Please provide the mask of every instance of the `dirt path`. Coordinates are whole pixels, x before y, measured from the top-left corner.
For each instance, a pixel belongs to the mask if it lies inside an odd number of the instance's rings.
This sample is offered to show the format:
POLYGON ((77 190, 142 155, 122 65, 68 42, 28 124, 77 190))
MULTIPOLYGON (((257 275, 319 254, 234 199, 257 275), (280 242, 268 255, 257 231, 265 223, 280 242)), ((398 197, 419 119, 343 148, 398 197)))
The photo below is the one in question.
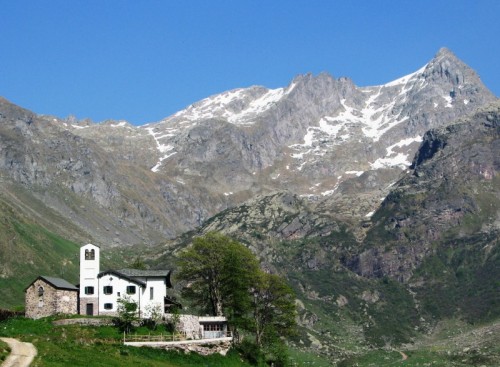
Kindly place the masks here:
POLYGON ((402 357, 402 361, 404 361, 408 359, 408 357, 404 352, 398 351, 401 355, 402 357))
POLYGON ((9 345, 11 352, 7 359, 3 363, 0 367, 29 367, 37 353, 37 351, 33 344, 29 343, 21 342, 15 339, 11 338, 0 338, 3 341, 9 345))

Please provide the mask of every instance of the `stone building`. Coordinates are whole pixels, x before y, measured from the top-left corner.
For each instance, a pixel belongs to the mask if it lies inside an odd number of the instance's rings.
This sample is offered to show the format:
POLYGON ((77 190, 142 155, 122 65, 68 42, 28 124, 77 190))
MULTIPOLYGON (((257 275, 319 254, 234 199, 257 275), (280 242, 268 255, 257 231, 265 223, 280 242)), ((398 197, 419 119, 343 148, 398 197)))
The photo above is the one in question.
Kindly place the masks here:
POLYGON ((49 316, 56 314, 78 314, 78 288, 63 279, 45 276, 40 276, 25 289, 25 313, 26 317, 36 319, 49 316))
POLYGON ((146 318, 157 312, 162 313, 167 312, 173 307, 182 308, 181 304, 167 294, 167 289, 172 287, 170 270, 150 270, 126 269, 100 271, 100 247, 92 244, 86 244, 80 248, 80 282, 78 287, 71 284, 63 279, 45 276, 40 276, 27 287, 25 291, 26 316, 32 318, 39 318, 53 315, 58 313, 67 314, 79 314, 91 316, 104 315, 116 317, 121 300, 125 299, 136 303, 138 316, 142 318, 146 318))
MULTIPOLYGON (((200 316, 184 314, 179 315, 179 322, 177 326, 180 331, 189 339, 208 339, 223 338, 228 336, 228 328, 227 319, 222 316, 200 316)), ((165 314, 167 320, 172 319, 172 314, 165 314)))

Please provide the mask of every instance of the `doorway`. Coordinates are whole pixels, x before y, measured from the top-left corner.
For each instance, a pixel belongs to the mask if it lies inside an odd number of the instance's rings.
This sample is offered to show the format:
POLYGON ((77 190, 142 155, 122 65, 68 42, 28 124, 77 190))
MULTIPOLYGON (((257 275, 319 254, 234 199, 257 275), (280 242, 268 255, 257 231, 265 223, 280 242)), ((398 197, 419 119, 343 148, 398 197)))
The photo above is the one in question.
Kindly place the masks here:
POLYGON ((86 306, 86 315, 91 316, 95 315, 94 314, 93 309, 94 304, 92 303, 87 303, 86 306))

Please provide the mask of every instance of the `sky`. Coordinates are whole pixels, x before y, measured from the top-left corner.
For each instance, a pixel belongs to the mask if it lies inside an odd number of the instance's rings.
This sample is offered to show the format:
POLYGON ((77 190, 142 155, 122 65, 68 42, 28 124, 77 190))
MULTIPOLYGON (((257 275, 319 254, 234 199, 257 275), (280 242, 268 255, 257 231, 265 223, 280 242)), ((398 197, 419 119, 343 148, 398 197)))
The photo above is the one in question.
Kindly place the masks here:
POLYGON ((232 89, 260 85, 270 88, 286 87, 297 74, 328 72, 336 78, 349 76, 358 87, 383 84, 415 71, 431 60, 441 47, 447 47, 479 74, 483 82, 496 96, 500 96, 500 1, 496 0, 147 0, 0 0, 0 95, 12 102, 39 114, 55 115, 62 118, 72 115, 80 119, 89 118, 98 123, 108 119, 125 120, 137 126, 158 121, 208 96, 232 89))

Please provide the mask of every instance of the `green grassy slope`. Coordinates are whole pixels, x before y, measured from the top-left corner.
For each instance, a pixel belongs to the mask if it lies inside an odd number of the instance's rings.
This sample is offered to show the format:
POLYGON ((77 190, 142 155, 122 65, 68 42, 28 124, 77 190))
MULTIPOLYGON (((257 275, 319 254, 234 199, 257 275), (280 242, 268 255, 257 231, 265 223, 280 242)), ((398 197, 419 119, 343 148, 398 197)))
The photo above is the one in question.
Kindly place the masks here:
MULTIPOLYGON (((70 241, 50 231, 19 211, 17 207, 11 205, 0 197, 0 308, 8 308, 24 306, 24 289, 40 275, 59 277, 63 278, 76 285, 79 280, 79 249, 82 244, 70 241)), ((123 252, 110 250, 102 256, 102 268, 110 267, 116 264, 123 265, 123 252)))
POLYGON ((0 336, 12 337, 33 343, 39 352, 32 365, 42 367, 65 367, 70 366, 79 367, 125 367, 129 366, 164 367, 244 367, 249 365, 242 361, 237 353, 230 353, 225 357, 217 354, 207 357, 203 357, 194 353, 186 354, 174 352, 168 352, 160 349, 131 347, 123 346, 121 340, 122 336, 117 329, 109 326, 92 327, 70 326, 55 326, 51 324, 52 318, 36 320, 21 318, 15 318, 0 323, 0 336))
POLYGON ((24 304, 24 290, 37 276, 42 275, 61 277, 75 284, 78 282, 78 268, 79 244, 66 240, 31 222, 23 216, 19 215, 6 202, 0 201, 0 307, 7 308, 24 304))

